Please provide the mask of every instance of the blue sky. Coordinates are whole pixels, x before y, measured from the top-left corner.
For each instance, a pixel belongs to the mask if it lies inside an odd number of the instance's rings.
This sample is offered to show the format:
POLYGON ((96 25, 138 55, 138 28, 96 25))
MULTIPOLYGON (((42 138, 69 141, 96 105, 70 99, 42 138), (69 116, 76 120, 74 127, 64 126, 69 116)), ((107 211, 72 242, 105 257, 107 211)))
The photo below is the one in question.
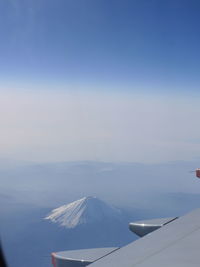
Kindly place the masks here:
POLYGON ((0 30, 1 34, 0 51, 0 59, 1 80, 15 80, 19 82, 29 81, 49 83, 77 83, 83 85, 95 87, 95 85, 108 86, 122 85, 128 90, 135 90, 139 87, 148 90, 152 88, 171 91, 178 90, 188 90, 189 85, 191 90, 197 90, 199 82, 200 60, 199 48, 200 44, 200 20, 199 15, 200 5, 199 1, 171 0, 164 1, 140 0, 123 1, 115 0, 89 0, 85 1, 75 0, 61 0, 57 1, 47 0, 13 0, 0 2, 0 30))
POLYGON ((132 0, 128 1, 110 0, 11 0, 0 2, 0 83, 1 111, 0 126, 2 135, 0 147, 2 156, 36 160, 73 160, 80 159, 154 162, 168 160, 199 158, 199 140, 200 130, 198 125, 200 110, 199 104, 200 64, 200 16, 199 18, 200 2, 193 0, 132 0))

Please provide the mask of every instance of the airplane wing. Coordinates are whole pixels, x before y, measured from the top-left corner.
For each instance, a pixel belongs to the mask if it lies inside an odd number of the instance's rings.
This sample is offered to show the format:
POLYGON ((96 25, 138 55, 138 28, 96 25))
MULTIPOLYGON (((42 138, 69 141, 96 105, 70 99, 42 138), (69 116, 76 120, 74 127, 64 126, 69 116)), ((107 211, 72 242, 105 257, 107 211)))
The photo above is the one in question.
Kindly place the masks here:
MULTIPOLYGON (((92 250, 87 250, 87 258, 89 252, 91 261, 87 263, 84 259, 84 250, 75 252, 77 253, 72 256, 78 257, 79 252, 82 255, 80 260, 75 262, 74 259, 65 266, 65 260, 60 263, 55 261, 56 257, 54 257, 54 267, 80 267, 89 265, 92 267, 159 267, 195 267, 200 266, 200 254, 199 250, 200 246, 200 209, 199 209, 179 218, 171 218, 163 220, 146 222, 138 222, 129 226, 134 231, 139 229, 139 233, 141 233, 141 227, 146 226, 150 229, 155 228, 151 231, 147 231, 143 237, 121 248, 108 248, 103 252, 101 249, 93 251, 98 255, 95 256, 92 250), (157 231, 152 232, 153 230, 157 231)), ((66 255, 70 259, 70 253, 66 255)))
POLYGON ((90 267, 136 267, 170 267, 195 267, 200 266, 200 254, 199 250, 200 244, 200 208, 186 215, 175 220, 161 228, 132 243, 101 259, 91 264, 90 267))

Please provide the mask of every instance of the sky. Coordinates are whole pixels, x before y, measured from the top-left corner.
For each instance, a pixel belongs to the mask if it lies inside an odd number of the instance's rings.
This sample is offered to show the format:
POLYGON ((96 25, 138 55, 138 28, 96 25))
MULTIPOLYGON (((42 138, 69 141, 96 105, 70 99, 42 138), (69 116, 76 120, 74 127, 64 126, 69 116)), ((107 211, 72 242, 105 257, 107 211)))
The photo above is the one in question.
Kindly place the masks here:
POLYGON ((0 6, 0 157, 41 161, 90 160, 113 161, 155 162, 177 160, 200 159, 200 130, 199 123, 200 107, 199 103, 200 65, 200 20, 199 16, 200 2, 193 0, 124 0, 57 0, 1 0, 0 6))

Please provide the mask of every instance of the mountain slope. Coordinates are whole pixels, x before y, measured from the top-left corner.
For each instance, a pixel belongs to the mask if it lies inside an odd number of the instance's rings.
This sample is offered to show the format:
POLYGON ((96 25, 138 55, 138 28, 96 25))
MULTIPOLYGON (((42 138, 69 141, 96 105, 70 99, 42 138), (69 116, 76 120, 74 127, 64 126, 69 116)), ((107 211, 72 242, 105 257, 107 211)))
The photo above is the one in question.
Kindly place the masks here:
POLYGON ((67 228, 74 228, 78 226, 78 225, 96 223, 103 221, 110 221, 108 220, 117 221, 121 221, 123 216, 120 210, 113 207, 107 204, 101 200, 95 197, 85 197, 83 198, 68 204, 55 209, 44 219, 51 221, 67 228))

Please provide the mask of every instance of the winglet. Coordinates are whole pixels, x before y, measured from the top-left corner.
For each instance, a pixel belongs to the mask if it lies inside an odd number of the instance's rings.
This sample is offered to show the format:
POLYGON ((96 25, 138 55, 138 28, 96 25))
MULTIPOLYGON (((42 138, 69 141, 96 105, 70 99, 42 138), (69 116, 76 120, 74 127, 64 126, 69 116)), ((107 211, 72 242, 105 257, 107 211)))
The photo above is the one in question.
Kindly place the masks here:
POLYGON ((196 169, 196 177, 199 178, 200 178, 200 168, 196 169))

